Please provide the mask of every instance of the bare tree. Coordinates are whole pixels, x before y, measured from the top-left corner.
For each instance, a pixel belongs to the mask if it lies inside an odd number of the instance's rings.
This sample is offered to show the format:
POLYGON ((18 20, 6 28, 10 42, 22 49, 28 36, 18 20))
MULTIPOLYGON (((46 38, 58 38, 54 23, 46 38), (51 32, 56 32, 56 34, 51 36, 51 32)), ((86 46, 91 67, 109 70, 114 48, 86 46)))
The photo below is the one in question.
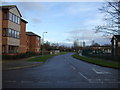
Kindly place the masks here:
POLYGON ((104 20, 108 23, 105 25, 97 26, 95 27, 96 31, 96 33, 99 32, 103 32, 107 34, 108 35, 109 33, 109 35, 113 34, 111 35, 120 34, 120 0, 113 0, 109 2, 106 2, 102 8, 100 9, 99 10, 103 13, 105 13, 106 17, 104 17, 104 20))

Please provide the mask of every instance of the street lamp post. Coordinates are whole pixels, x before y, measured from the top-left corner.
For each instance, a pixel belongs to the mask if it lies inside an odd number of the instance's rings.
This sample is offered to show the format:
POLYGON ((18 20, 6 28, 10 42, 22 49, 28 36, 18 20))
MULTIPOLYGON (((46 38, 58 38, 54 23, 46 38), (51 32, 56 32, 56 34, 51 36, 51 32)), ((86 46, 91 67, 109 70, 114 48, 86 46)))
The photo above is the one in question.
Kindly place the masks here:
POLYGON ((43 32, 43 36, 42 47, 42 55, 44 55, 44 34, 48 32, 43 32))

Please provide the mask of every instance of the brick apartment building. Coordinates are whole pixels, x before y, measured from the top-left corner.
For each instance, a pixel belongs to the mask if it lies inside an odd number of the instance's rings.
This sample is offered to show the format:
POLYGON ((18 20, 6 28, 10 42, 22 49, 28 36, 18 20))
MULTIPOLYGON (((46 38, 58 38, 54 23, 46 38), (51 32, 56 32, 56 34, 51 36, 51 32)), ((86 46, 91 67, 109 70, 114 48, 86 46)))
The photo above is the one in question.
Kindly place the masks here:
POLYGON ((2 53, 17 53, 19 52, 20 42, 20 20, 22 16, 21 15, 17 7, 15 6, 3 6, 2 9, 2 53))
MULTIPOLYGON (((28 22, 23 19, 22 20, 22 16, 20 12, 17 7, 18 6, 12 5, 8 5, 10 6, 1 6, 0 8, 2 8, 2 10, 0 10, 0 14, 2 15, 2 33, 1 31, 2 35, 2 53, 5 54, 10 54, 23 53, 31 51, 33 51, 37 52, 38 51, 38 47, 34 47, 35 50, 33 50, 31 49, 31 45, 34 43, 29 39, 28 39, 28 35, 26 35, 26 23, 28 22), (27 43, 28 41, 29 43, 29 44, 27 43), (29 50, 28 48, 29 46, 29 50)), ((37 45, 36 44, 38 45, 38 42, 36 41, 37 42, 33 44, 37 45)), ((29 38, 31 37, 32 37, 34 36, 29 36, 29 38)), ((39 42, 40 44, 40 40, 39 38, 39 42)))
POLYGON ((40 53, 40 41, 41 37, 36 34, 32 32, 26 32, 27 38, 27 51, 32 51, 33 52, 40 53))

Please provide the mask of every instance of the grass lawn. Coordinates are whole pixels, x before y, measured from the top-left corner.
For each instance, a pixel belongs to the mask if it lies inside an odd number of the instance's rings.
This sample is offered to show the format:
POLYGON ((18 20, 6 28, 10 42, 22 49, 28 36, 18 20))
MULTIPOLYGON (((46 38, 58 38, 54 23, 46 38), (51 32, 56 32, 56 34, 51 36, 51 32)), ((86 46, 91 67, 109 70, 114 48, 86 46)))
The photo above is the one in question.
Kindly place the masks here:
POLYGON ((61 52, 58 54, 46 55, 34 58, 29 59, 28 61, 37 62, 44 62, 49 59, 53 57, 54 56, 65 54, 67 54, 67 52, 61 52))
POLYGON ((81 56, 77 54, 75 54, 71 56, 77 59, 85 61, 91 63, 96 64, 102 66, 114 68, 120 68, 120 63, 111 61, 107 61, 102 59, 93 58, 81 56))

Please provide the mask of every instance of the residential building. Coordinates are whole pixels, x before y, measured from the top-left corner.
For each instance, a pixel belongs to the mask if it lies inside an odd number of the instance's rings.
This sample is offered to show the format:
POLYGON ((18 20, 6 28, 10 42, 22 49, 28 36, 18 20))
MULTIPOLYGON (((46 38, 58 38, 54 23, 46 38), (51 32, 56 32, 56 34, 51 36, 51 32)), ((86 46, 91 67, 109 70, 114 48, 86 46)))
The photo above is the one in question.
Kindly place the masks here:
POLYGON ((111 40, 112 46, 112 55, 117 58, 119 58, 120 56, 120 35, 114 35, 111 40))
POLYGON ((26 34, 26 25, 28 22, 26 20, 22 19, 22 16, 20 12, 17 7, 18 6, 12 5, 9 5, 5 6, 0 6, 1 10, 0 9, 0 14, 2 15, 0 19, 0 24, 1 22, 0 28, 2 32, 0 32, 0 36, 2 40, 0 40, 0 45, 2 45, 2 49, 0 47, 0 50, 2 50, 2 55, 3 54, 8 54, 13 55, 21 53, 24 53, 32 51, 38 53, 40 52, 40 36, 38 36, 38 35, 31 32, 27 32, 26 34))
POLYGON ((52 50, 51 49, 50 54, 59 54, 60 52, 60 50, 58 49, 54 49, 56 50, 52 50))
POLYGON ((111 54, 111 46, 109 45, 105 46, 90 46, 90 49, 94 50, 93 51, 93 53, 99 53, 99 52, 107 54, 111 54))
POLYGON ((11 5, 9 6, 2 6, 2 53, 19 53, 20 41, 20 29, 21 31, 20 26, 21 28, 20 24, 21 26, 20 21, 22 16, 21 16, 20 12, 16 6, 15 5, 11 5))
POLYGON ((26 32, 27 38, 27 51, 31 52, 29 51, 33 52, 40 53, 40 41, 41 37, 38 35, 32 32, 26 32))

